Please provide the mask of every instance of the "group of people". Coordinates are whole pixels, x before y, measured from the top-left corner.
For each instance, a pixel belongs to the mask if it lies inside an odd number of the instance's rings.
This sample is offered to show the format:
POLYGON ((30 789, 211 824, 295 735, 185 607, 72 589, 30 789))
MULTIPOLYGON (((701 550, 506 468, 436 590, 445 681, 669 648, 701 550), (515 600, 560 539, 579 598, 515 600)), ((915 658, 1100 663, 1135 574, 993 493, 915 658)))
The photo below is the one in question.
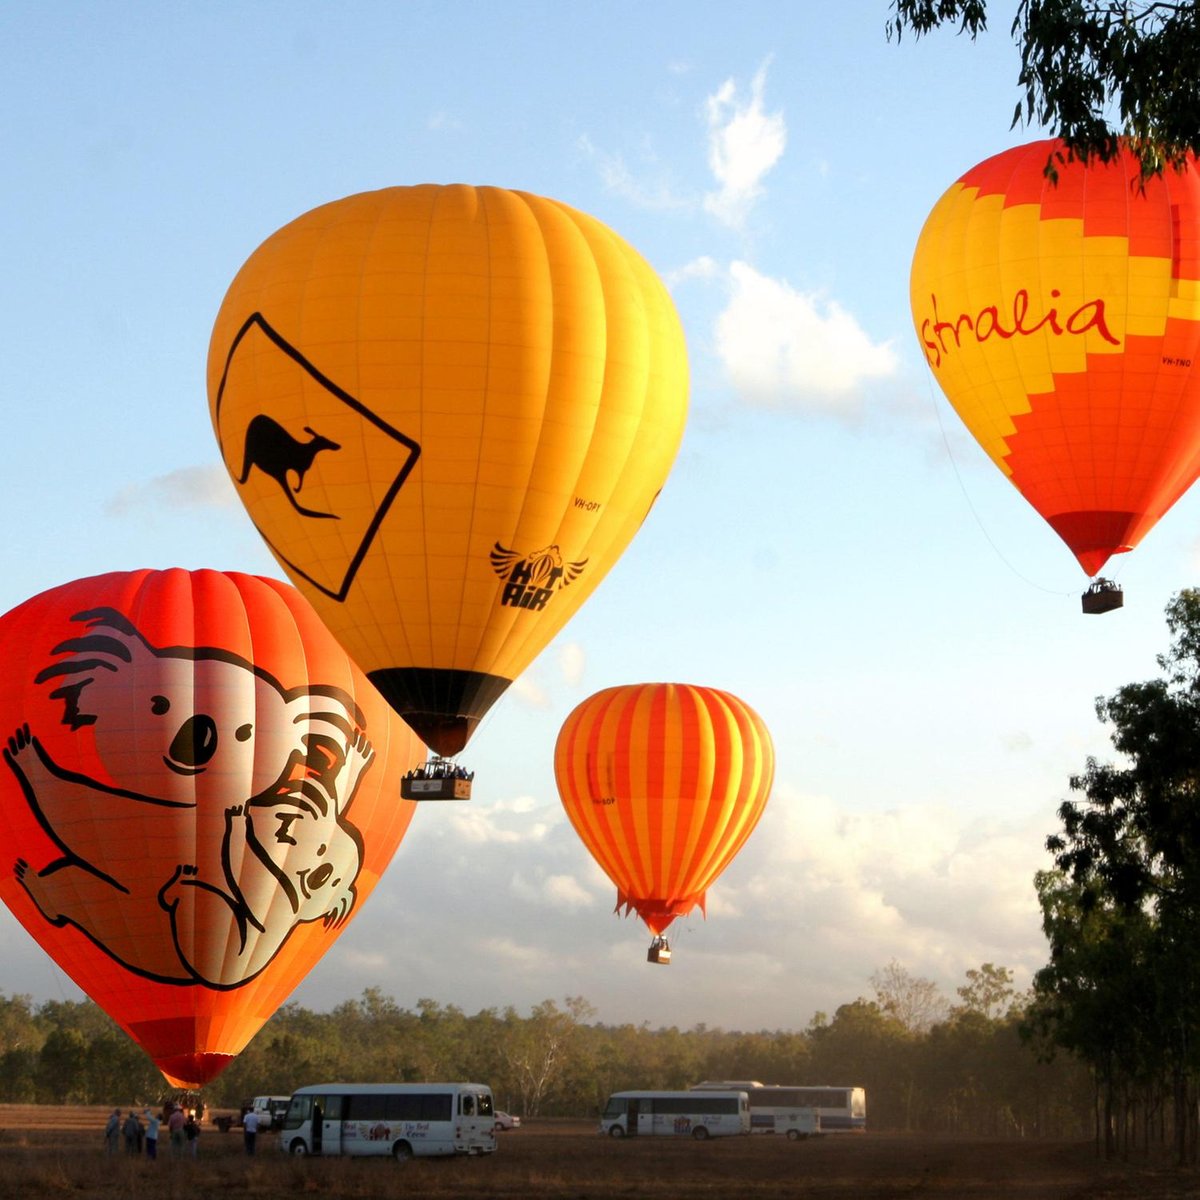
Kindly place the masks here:
POLYGON ((123 1142, 126 1154, 139 1157, 144 1151, 147 1159, 157 1159, 160 1132, 165 1125, 172 1157, 197 1156, 200 1127, 195 1110, 186 1111, 180 1106, 168 1101, 161 1117, 148 1108, 144 1108, 145 1125, 135 1110, 130 1109, 123 1120, 119 1107, 113 1110, 106 1123, 104 1135, 108 1155, 117 1155, 123 1142))

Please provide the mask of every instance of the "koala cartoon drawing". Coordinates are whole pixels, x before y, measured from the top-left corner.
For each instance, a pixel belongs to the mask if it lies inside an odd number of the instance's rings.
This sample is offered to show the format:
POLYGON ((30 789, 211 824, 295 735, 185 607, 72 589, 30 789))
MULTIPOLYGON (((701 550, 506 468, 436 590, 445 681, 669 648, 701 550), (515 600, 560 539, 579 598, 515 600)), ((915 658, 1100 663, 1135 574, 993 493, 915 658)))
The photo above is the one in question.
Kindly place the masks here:
POLYGON ((157 980, 229 989, 249 981, 269 963, 298 924, 319 920, 339 926, 353 909, 363 850, 362 836, 345 815, 375 755, 351 696, 334 687, 285 688, 269 673, 232 653, 212 647, 155 647, 115 609, 95 609, 74 615, 85 631, 52 648, 57 659, 35 677, 63 707, 62 723, 75 730, 90 727, 109 783, 59 767, 27 724, 10 735, 1 754, 39 823, 61 855, 39 869, 18 858, 15 875, 45 918, 56 925, 73 925, 128 969, 157 980))

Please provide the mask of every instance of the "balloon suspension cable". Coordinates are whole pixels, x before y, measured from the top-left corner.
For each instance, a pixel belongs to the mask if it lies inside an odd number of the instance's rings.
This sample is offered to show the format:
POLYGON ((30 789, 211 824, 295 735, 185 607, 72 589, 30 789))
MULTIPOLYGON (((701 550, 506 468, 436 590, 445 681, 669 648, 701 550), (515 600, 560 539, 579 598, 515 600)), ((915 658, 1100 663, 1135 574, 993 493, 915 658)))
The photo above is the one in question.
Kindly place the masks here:
POLYGON ((931 403, 934 410, 944 446, 964 500, 981 533, 1000 561, 1019 579, 1032 588, 1052 595, 1065 596, 1072 593, 1047 586, 1038 583, 1021 572, 1001 550, 988 531, 978 511, 972 502, 953 452, 943 419, 939 399, 932 386, 932 379, 927 372, 926 381, 931 403))

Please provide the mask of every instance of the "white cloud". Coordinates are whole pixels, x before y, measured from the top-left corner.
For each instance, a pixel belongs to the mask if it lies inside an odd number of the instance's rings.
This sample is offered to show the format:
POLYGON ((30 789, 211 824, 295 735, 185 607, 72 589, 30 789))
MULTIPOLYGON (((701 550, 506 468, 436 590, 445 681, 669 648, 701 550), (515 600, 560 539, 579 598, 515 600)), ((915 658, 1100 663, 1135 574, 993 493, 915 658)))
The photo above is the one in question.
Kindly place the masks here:
MULTIPOLYGON (((536 843, 545 839, 549 825, 545 820, 528 820, 530 809, 470 803, 454 805, 448 824, 456 841, 477 845, 536 843)), ((547 808, 546 812, 553 815, 553 809, 547 808)))
POLYGON ((899 362, 891 343, 874 343, 852 315, 835 302, 815 294, 796 291, 785 282, 763 275, 742 261, 730 265, 731 297, 716 321, 715 346, 730 382, 745 401, 766 407, 808 409, 849 416, 857 415, 861 405, 859 389, 865 380, 893 375, 899 362))
POLYGON ((673 288, 679 284, 694 280, 707 280, 723 277, 723 272, 716 260, 709 256, 703 255, 666 274, 665 278, 669 288, 673 288))
POLYGON ((915 974, 935 979, 949 998, 969 967, 988 961, 1015 968, 1024 978, 1044 960, 1038 907, 1031 880, 1036 870, 1049 864, 1042 849, 1043 817, 1019 816, 982 822, 954 810, 918 804, 884 812, 846 813, 827 800, 777 790, 760 825, 720 889, 730 888, 729 902, 786 930, 777 948, 797 966, 805 962, 851 966, 863 992, 868 975, 895 957, 915 974), (791 895, 781 894, 779 880, 793 880, 791 895), (804 939, 790 932, 804 929, 804 939))
POLYGON ((643 174, 635 175, 621 154, 604 151, 597 146, 584 134, 577 141, 578 148, 596 165, 605 188, 638 208, 655 211, 677 210, 693 207, 693 201, 677 194, 649 142, 644 143, 640 157, 643 174))
POLYGON ((597 896, 583 887, 575 876, 559 873, 547 875, 542 874, 534 875, 526 870, 513 875, 510 889, 512 894, 525 900, 542 902, 571 909, 594 908, 597 904, 597 896))
POLYGON ((510 686, 510 694, 524 706, 531 709, 541 711, 549 709, 551 705, 550 697, 545 687, 541 684, 533 671, 526 670, 516 678, 510 686))
POLYGON ((740 227, 750 207, 762 191, 761 181, 780 159, 786 146, 786 127, 782 113, 769 114, 763 109, 768 60, 753 77, 748 101, 742 98, 733 79, 727 80, 706 102, 709 147, 708 162, 720 188, 705 195, 704 208, 734 229, 740 227))
POLYGON ((236 493, 227 473, 221 464, 181 468, 141 483, 129 484, 112 496, 105 507, 108 515, 123 516, 144 509, 219 508, 235 507, 237 503, 236 493))
POLYGON ((586 667, 586 652, 581 644, 577 642, 568 642, 561 645, 558 650, 558 663, 563 682, 570 687, 576 688, 581 685, 586 667))

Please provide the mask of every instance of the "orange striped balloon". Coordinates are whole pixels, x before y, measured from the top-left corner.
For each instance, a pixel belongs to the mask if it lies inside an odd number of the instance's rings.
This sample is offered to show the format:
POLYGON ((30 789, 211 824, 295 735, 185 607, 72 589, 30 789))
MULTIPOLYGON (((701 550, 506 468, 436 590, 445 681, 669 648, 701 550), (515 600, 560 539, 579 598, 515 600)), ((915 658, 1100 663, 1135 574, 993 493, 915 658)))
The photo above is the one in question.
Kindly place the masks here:
POLYGON ((559 733, 555 755, 556 781, 566 812, 582 841, 618 889, 617 910, 635 911, 655 935, 697 906, 704 910, 706 891, 739 851, 760 818, 772 786, 775 750, 762 719, 739 698, 718 689, 682 684, 653 683, 606 688, 587 699, 570 714, 559 733))
POLYGON ((968 428, 995 463, 1066 543, 1089 575, 1096 575, 1111 555, 1133 549, 1200 473, 1200 175, 1191 159, 1184 171, 1141 182, 1138 160, 1125 149, 1112 164, 1057 161, 1057 184, 1044 174, 1051 155, 1062 153, 1062 143, 1046 139, 1000 153, 966 172, 938 201, 919 236, 911 271, 911 300, 915 329, 938 383, 968 428))

